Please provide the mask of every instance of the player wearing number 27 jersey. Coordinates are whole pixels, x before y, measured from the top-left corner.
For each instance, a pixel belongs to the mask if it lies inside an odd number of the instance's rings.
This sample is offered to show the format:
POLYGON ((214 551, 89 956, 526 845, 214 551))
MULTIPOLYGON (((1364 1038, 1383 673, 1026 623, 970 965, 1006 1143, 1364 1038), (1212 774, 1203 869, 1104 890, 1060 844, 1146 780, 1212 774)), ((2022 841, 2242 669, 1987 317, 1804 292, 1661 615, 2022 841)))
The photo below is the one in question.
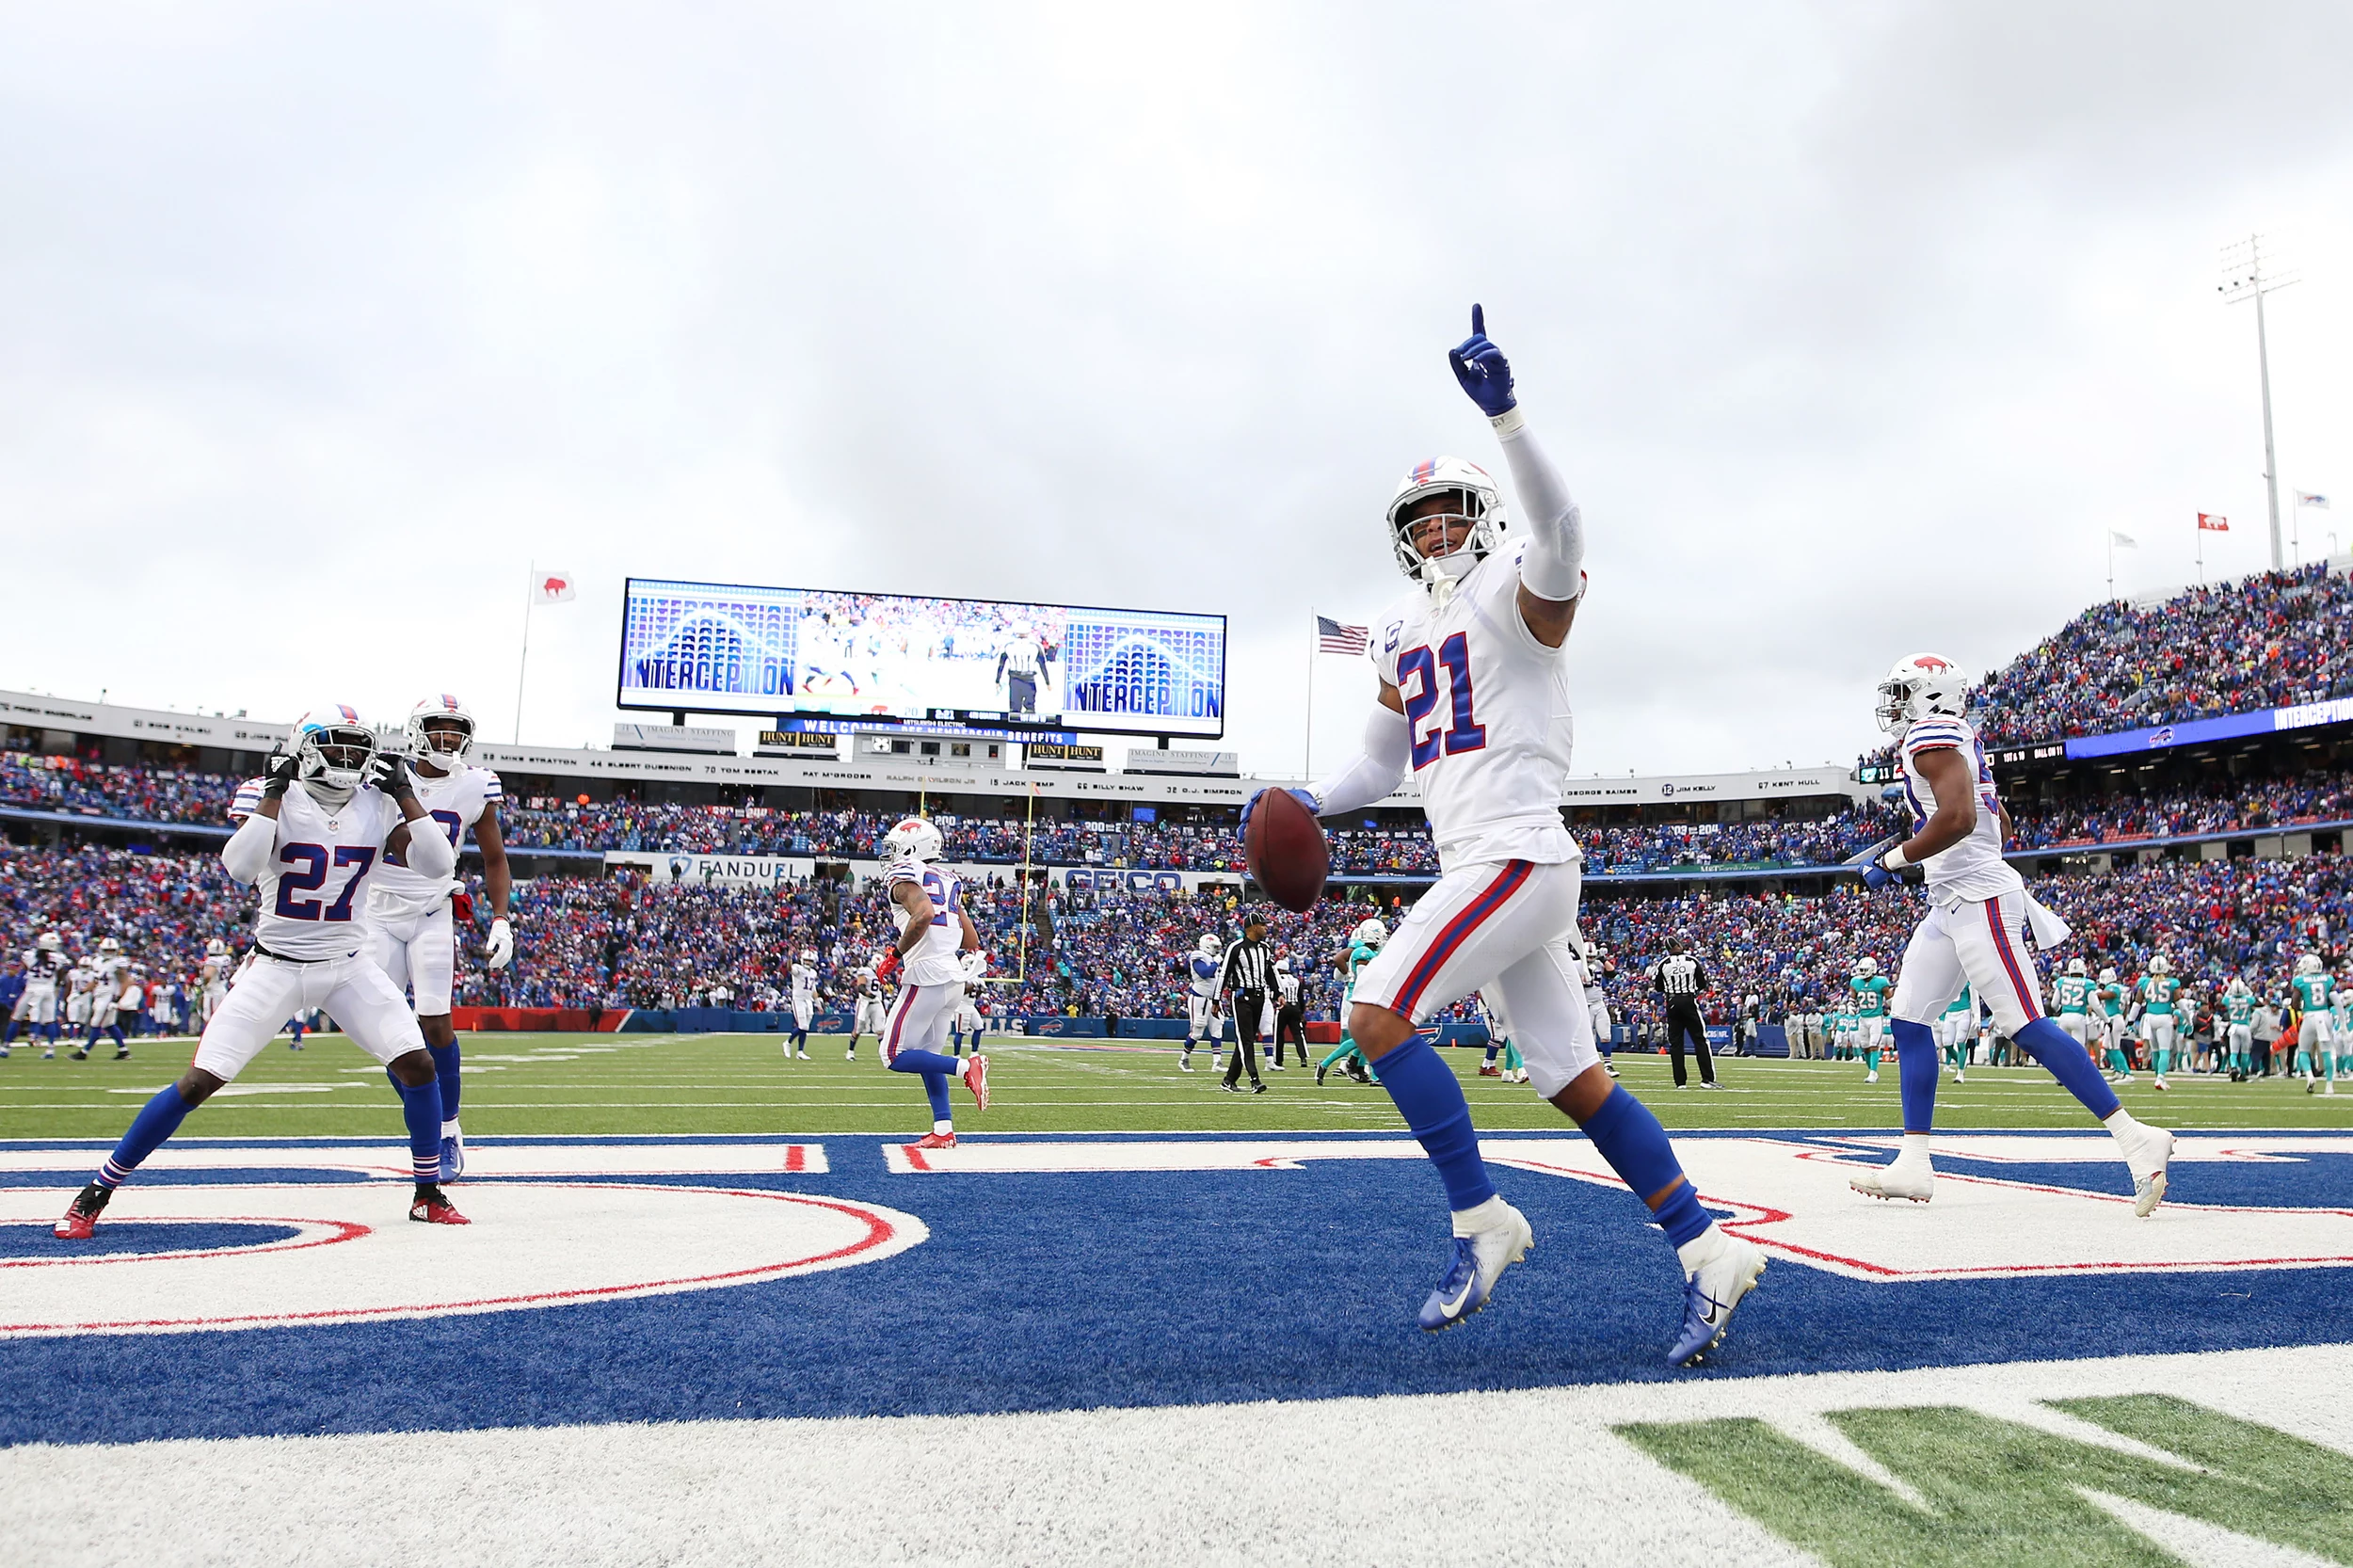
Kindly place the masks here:
POLYGON ((1762 1252, 1720 1231, 1698 1203, 1657 1121, 1601 1066, 1572 943, 1580 890, 1580 856, 1560 812, 1571 760, 1572 721, 1562 647, 1584 592, 1582 516, 1518 411, 1510 368, 1473 308, 1473 336, 1449 355, 1458 379, 1499 438, 1527 525, 1510 537, 1499 490, 1482 469, 1455 457, 1435 457, 1414 468, 1388 505, 1389 544, 1415 590, 1380 618, 1370 648, 1382 685, 1359 758, 1301 794, 1318 816, 1355 811, 1384 799, 1410 770, 1424 801, 1443 873, 1355 981, 1348 1031, 1439 1171, 1453 1212, 1454 1260, 1418 1316, 1422 1328, 1442 1331, 1485 1305, 1504 1268, 1524 1256, 1533 1232, 1489 1182, 1460 1082, 1416 1029, 1475 990, 1502 1004, 1536 1090, 1579 1124, 1678 1247, 1687 1275, 1684 1331, 1669 1359, 1689 1364, 1720 1341, 1731 1311, 1763 1270, 1762 1252))
POLYGON ((2045 948, 2068 937, 2067 926, 2026 896, 2021 876, 2001 856, 2008 823, 1982 744, 1965 716, 1969 682, 1950 660, 1916 653, 1898 662, 1878 688, 1876 714, 1882 728, 1897 739, 1913 832, 1865 869, 1865 886, 1881 888, 1909 864, 1922 867, 1929 908, 1906 948, 1893 1006, 1905 1136, 1896 1161, 1853 1179, 1855 1189, 1877 1197, 1929 1202, 1934 1187, 1929 1142, 1939 1075, 1933 1025, 1964 984, 1987 1006, 1996 1028, 2032 1055, 2111 1130, 2136 1181, 2137 1213, 2146 1217, 2162 1199, 2172 1141, 2169 1132, 2141 1125, 2123 1110, 2079 1041, 2043 1014, 2033 951, 2025 943, 2030 921, 2038 943, 2045 948))

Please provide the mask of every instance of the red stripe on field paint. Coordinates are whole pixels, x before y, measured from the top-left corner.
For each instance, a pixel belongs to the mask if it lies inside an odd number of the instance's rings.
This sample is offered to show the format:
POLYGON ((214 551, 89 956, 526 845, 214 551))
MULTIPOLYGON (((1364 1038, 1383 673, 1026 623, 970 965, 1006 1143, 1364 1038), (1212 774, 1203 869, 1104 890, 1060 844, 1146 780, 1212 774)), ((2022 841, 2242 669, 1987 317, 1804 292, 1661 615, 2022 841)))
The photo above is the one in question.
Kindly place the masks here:
POLYGON ((1999 911, 1999 899, 1986 901, 1984 905, 1995 946, 2025 1013, 2027 1021, 2034 1021, 2043 1016, 2035 990, 2024 978, 2010 946, 1999 911))
POLYGON ((1532 864, 1525 860, 1510 861, 1498 877, 1448 924, 1433 946, 1417 964, 1395 1000, 1393 1010, 1410 1020, 1416 1002, 1465 940, 1526 881, 1532 864))
POLYGON ((797 1173, 807 1171, 807 1158, 805 1145, 792 1144, 788 1146, 785 1157, 784 1167, 788 1173, 797 1173))

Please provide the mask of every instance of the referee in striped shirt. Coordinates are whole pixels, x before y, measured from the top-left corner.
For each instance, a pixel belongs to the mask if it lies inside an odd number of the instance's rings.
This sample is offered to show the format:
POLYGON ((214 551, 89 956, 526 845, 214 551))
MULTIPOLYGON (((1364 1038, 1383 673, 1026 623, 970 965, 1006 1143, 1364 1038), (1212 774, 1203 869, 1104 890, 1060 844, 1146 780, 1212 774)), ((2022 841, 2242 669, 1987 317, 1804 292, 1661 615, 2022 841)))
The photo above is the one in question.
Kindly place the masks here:
POLYGON ((1655 965, 1651 972, 1652 987, 1665 998, 1667 1030, 1674 1084, 1679 1089, 1687 1086, 1684 1041, 1688 1034, 1695 1047, 1702 1088, 1718 1088, 1699 998, 1709 987, 1705 972, 1697 960, 1688 953, 1689 939, 1679 933, 1670 938, 1670 956, 1655 965))
POLYGON ((1257 1062, 1257 1044, 1271 988, 1275 984, 1274 955, 1264 939, 1266 926, 1263 918, 1254 913, 1245 919, 1243 937, 1227 946, 1217 975, 1218 992, 1232 992, 1231 1012, 1236 1029, 1235 1047, 1221 1086, 1227 1093, 1241 1093, 1238 1080, 1246 1064, 1256 1095, 1267 1092, 1257 1062))

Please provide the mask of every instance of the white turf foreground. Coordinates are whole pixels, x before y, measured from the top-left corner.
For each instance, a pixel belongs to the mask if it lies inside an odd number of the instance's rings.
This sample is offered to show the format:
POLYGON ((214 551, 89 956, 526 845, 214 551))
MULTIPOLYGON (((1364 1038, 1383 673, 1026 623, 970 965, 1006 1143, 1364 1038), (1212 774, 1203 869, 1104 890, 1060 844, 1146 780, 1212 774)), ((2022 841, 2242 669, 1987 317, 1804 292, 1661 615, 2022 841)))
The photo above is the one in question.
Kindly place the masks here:
MULTIPOLYGON (((2035 1401, 2102 1394, 2165 1393, 2345 1451, 2353 1439, 2353 1345, 2288 1350, 1365 1400, 960 1417, 719 1422, 19 1448, 0 1453, 0 1533, 10 1561, 36 1564, 593 1564, 1211 1562, 1304 1564, 1791 1564, 1816 1561, 1619 1438, 1612 1425, 1753 1416, 1881 1482, 1889 1480, 1821 1418, 1832 1410, 1955 1405, 2150 1459, 2162 1457, 2035 1401)), ((2100 1505, 2187 1563, 2275 1565, 2320 1560, 2119 1500, 2100 1505)))

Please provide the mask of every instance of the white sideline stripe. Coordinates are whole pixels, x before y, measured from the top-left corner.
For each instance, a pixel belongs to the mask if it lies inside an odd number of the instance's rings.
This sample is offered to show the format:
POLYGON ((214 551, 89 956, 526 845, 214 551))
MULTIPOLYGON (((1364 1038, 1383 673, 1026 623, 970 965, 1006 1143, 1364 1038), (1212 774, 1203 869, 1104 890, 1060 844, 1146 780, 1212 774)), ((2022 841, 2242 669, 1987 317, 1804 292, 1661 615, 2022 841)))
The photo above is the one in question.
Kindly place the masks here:
MULTIPOLYGON (((534 1177, 826 1174, 830 1171, 824 1144, 725 1144, 468 1145, 467 1178, 534 1177)), ((389 1141, 381 1151, 346 1146, 234 1148, 171 1143, 157 1150, 140 1169, 142 1176, 182 1170, 343 1170, 361 1176, 408 1182, 412 1178, 405 1148, 389 1141)), ((52 1149, 0 1149, 0 1170, 86 1173, 103 1153, 85 1146, 52 1149)))
MULTIPOLYGON (((301 1560, 326 1568, 426 1561, 712 1564, 778 1561, 1395 1563, 1457 1561, 1471 1539, 1480 1562, 1807 1565, 1814 1560, 1615 1436, 1613 1425, 1746 1416, 1809 1430, 1823 1413, 1854 1408, 1955 1405, 2137 1451, 2034 1401, 2095 1395, 2162 1392, 2353 1452, 2353 1401, 2311 1399, 2313 1387, 2353 1385, 2353 1345, 2198 1354, 1330 1400, 969 1416, 718 1421, 18 1448, 0 1451, 0 1503, 17 1560, 74 1567, 131 1561, 156 1568, 252 1559, 264 1543, 301 1542, 301 1560), (1467 1455, 1460 1470, 1428 1470, 1428 1485, 1356 1486, 1341 1504, 1318 1479, 1355 1474, 1369 1452, 1467 1455), (136 1508, 98 1508, 59 1476, 97 1474, 136 1508), (898 1485, 909 1473, 954 1478, 953 1485, 898 1485)), ((2178 1542, 2212 1541, 2165 1516, 2162 1528, 2178 1542)), ((2233 1561, 2298 1560, 2233 1553, 2233 1561)))

